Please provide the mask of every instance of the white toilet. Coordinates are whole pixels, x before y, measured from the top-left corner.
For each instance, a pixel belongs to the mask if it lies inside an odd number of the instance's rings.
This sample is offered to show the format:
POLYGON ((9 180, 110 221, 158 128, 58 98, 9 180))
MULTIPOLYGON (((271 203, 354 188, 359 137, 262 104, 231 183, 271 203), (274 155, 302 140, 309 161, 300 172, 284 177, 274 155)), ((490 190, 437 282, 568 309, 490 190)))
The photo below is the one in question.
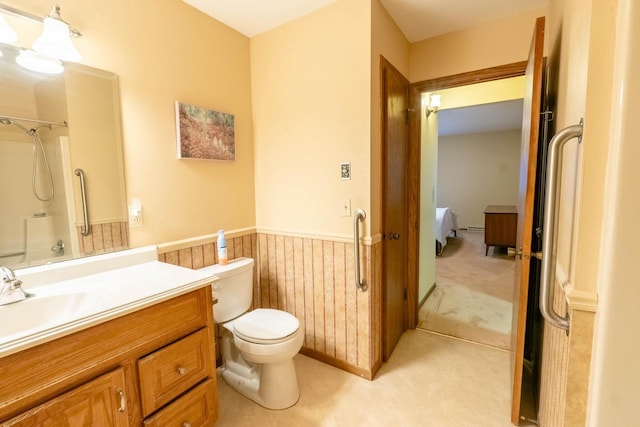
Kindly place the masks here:
POLYGON ((222 326, 222 376, 227 384, 255 402, 269 409, 283 409, 295 405, 300 395, 293 359, 302 346, 304 335, 297 318, 289 313, 280 310, 259 308, 247 313, 251 305, 253 290, 253 270, 254 260, 250 258, 238 258, 225 265, 214 265, 200 269, 219 278, 212 286, 217 302, 214 307, 214 321, 222 326))

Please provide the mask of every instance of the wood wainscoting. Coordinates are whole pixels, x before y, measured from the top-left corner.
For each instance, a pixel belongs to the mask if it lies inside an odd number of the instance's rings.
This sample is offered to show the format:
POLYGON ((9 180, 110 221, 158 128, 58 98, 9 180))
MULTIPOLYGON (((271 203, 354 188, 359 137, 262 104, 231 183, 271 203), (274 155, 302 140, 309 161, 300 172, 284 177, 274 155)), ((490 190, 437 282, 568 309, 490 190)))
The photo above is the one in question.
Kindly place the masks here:
POLYGON ((114 221, 112 222, 91 224, 91 233, 86 236, 82 235, 81 230, 82 226, 78 226, 76 231, 78 238, 79 246, 79 250, 82 255, 94 255, 118 251, 120 250, 129 249, 129 230, 127 221, 114 221))

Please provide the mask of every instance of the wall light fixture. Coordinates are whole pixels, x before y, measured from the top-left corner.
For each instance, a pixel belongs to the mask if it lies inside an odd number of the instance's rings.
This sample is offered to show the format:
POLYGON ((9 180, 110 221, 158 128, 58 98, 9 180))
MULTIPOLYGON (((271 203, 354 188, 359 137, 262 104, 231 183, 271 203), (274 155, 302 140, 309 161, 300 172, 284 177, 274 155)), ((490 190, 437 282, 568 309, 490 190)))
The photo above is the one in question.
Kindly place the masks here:
POLYGON ((428 106, 427 107, 427 112, 426 116, 429 117, 432 113, 437 114, 438 110, 441 105, 441 95, 437 94, 432 94, 430 97, 430 101, 428 106))
POLYGON ((32 46, 35 51, 61 60, 77 62, 81 60, 80 54, 73 44, 70 37, 71 33, 70 25, 61 18, 59 6, 54 5, 51 10, 50 14, 43 20, 43 31, 40 37, 36 39, 32 46))
MULTIPOLYGON (((23 67, 35 71, 51 74, 61 73, 64 69, 60 60, 77 62, 81 60, 81 56, 71 41, 71 36, 78 37, 83 35, 71 26, 61 18, 59 6, 54 5, 49 15, 43 18, 10 6, 0 3, 0 11, 16 16, 44 23, 42 33, 32 44, 33 51, 25 49, 16 58, 16 62, 23 67)), ((7 43, 12 43, 17 39, 17 35, 0 15, 0 42, 7 43)))

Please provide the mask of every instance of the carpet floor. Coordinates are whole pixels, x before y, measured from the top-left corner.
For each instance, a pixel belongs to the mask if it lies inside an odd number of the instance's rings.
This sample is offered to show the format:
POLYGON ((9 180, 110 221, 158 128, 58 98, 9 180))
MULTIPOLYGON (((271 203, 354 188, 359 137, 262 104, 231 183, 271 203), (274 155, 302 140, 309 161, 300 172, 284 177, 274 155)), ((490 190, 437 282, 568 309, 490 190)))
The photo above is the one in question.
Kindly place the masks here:
POLYGON ((436 286, 419 311, 419 328, 505 349, 510 349, 511 337, 512 304, 514 280, 514 260, 506 255, 506 250, 494 247, 490 247, 488 256, 485 255, 484 237, 482 233, 459 230, 456 237, 449 237, 442 255, 436 258, 436 286))

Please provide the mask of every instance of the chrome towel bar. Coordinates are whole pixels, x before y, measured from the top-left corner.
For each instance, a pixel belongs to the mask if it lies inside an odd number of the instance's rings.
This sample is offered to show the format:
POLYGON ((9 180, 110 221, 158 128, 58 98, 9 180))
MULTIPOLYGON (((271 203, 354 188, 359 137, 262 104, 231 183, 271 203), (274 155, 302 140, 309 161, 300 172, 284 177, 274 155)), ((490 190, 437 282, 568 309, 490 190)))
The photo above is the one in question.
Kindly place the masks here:
POLYGON ((355 210, 354 217, 354 261, 355 279, 356 285, 360 291, 365 292, 368 287, 364 279, 361 279, 360 262, 360 245, 359 228, 360 222, 366 220, 366 215, 365 211, 359 208, 355 210))
POLYGON ((569 331, 570 324, 569 313, 564 317, 560 316, 553 308, 554 294, 554 270, 556 258, 554 250, 556 218, 556 209, 557 193, 559 186, 559 177, 561 158, 561 151, 566 143, 574 138, 578 138, 578 142, 581 143, 583 130, 583 120, 581 119, 579 124, 567 127, 558 132, 549 143, 547 162, 547 185, 545 195, 544 212, 542 261, 540 295, 539 305, 541 313, 546 320, 555 327, 569 331))

